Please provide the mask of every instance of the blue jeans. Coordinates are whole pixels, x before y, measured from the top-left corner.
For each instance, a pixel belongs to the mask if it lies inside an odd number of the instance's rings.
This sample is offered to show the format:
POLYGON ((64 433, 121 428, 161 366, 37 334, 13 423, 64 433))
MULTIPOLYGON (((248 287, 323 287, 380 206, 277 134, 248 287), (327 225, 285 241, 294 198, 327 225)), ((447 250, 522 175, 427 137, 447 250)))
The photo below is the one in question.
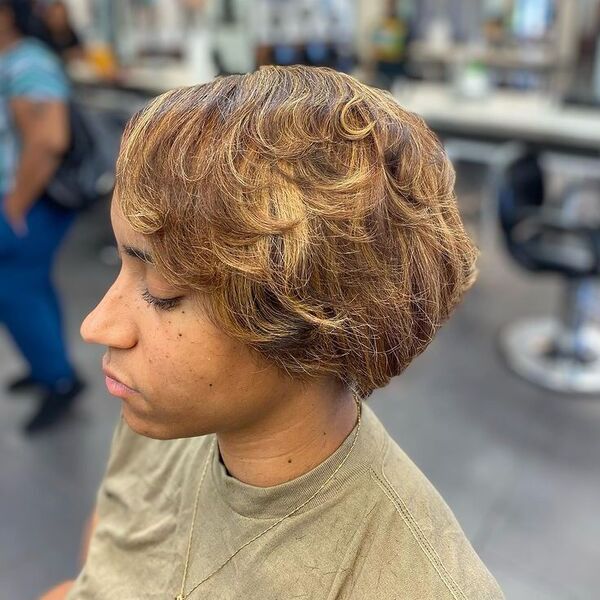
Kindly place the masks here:
POLYGON ((56 207, 46 200, 41 198, 31 209, 26 219, 28 231, 22 238, 14 233, 0 209, 0 322, 6 326, 16 345, 29 365, 32 378, 45 387, 51 388, 63 381, 73 379, 74 371, 69 358, 62 329, 62 317, 59 302, 51 277, 52 268, 56 254, 74 219, 75 214, 56 207))

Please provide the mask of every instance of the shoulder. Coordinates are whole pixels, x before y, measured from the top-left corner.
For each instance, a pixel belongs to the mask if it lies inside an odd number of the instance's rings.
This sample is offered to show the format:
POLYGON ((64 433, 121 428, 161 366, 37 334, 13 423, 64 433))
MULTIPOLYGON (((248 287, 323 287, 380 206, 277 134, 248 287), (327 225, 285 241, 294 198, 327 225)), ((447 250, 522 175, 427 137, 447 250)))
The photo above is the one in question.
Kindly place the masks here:
POLYGON ((68 95, 69 85, 61 63, 56 55, 42 43, 32 39, 24 39, 6 56, 4 61, 8 83, 8 91, 11 96, 33 96, 41 99, 48 98, 62 99, 68 95))
POLYGON ((111 445, 107 475, 117 471, 134 469, 144 466, 149 468, 158 463, 167 465, 171 467, 177 463, 185 460, 190 454, 207 451, 213 440, 213 436, 206 436, 163 440, 151 438, 141 435, 132 430, 121 416, 115 428, 111 445))
POLYGON ((140 497, 150 498, 159 494, 170 496, 178 492, 182 478, 186 476, 187 471, 198 457, 207 453, 212 442, 212 436, 166 440, 156 440, 135 433, 121 417, 115 429, 106 471, 98 495, 98 509, 110 511, 115 506, 134 508, 140 497))
MULTIPOLYGON (((363 546, 362 569, 368 579, 372 579, 371 569, 377 571, 378 592, 377 598, 396 598, 399 589, 409 589, 402 598, 430 598, 454 600, 502 600, 503 594, 494 579, 475 552, 448 506, 426 477, 391 438, 380 423, 376 421, 383 443, 378 457, 372 462, 369 474, 372 489, 367 517, 374 522, 368 544, 363 546)), ((370 598, 369 591, 364 589, 362 598, 370 598)))
POLYGON ((6 55, 6 61, 10 68, 14 71, 32 66, 43 66, 50 69, 63 71, 60 61, 50 48, 43 43, 31 38, 25 38, 10 50, 6 55))

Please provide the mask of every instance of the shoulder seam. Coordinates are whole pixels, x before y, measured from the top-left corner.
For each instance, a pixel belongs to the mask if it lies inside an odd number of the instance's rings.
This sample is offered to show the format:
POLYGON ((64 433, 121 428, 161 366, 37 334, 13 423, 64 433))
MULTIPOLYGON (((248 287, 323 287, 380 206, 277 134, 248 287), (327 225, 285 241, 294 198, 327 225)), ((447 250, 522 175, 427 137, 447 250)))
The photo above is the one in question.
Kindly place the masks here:
POLYGON ((464 593, 448 571, 444 565, 441 559, 424 533, 419 526, 416 520, 408 508, 385 475, 382 464, 382 475, 385 481, 382 481, 377 473, 371 468, 371 476, 376 482, 391 502, 430 562, 455 600, 468 600, 464 593))

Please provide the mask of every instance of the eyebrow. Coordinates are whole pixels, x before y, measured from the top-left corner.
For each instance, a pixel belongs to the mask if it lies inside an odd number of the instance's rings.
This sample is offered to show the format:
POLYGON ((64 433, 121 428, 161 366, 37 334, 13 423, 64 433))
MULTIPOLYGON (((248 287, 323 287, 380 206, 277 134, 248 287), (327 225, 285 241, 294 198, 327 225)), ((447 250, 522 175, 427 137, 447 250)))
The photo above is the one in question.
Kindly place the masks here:
POLYGON ((153 260, 151 255, 143 250, 132 246, 124 245, 123 250, 126 254, 143 262, 151 265, 153 264, 153 260))

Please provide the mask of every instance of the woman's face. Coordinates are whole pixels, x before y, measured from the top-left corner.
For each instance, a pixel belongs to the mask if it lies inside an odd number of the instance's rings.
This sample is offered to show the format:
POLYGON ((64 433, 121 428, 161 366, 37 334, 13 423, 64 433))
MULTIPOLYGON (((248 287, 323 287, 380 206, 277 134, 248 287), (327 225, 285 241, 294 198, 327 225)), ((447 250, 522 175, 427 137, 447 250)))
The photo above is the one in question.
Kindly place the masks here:
POLYGON ((227 337, 204 317, 198 296, 171 287, 153 268, 149 245, 143 236, 133 231, 113 201, 111 217, 122 265, 119 275, 100 303, 84 320, 80 331, 85 341, 106 346, 103 367, 109 392, 121 398, 125 420, 134 431, 153 438, 166 439, 245 429, 277 407, 290 391, 291 382, 273 367, 263 364, 242 344, 227 337))
POLYGON ((60 31, 68 29, 69 25, 69 16, 66 8, 64 4, 60 2, 54 2, 48 5, 44 14, 44 19, 47 25, 50 29, 60 31))

